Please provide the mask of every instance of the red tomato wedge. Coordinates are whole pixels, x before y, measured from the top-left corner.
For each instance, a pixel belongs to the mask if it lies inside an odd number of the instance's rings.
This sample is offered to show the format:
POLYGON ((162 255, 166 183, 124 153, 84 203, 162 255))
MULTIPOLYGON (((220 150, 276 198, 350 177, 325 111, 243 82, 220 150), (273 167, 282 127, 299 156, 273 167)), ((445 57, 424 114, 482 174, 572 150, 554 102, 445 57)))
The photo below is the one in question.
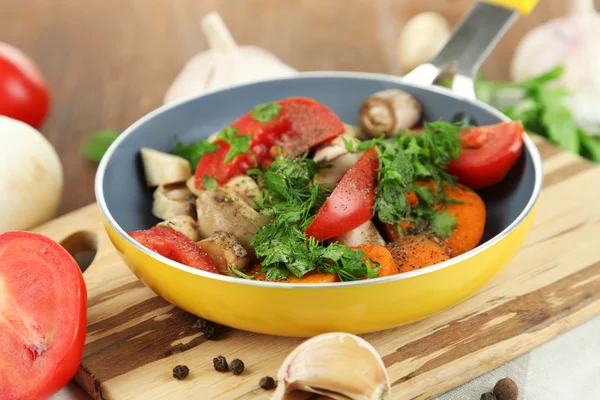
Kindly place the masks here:
POLYGON ((215 143, 220 147, 216 152, 204 155, 198 165, 195 175, 195 187, 201 188, 204 175, 215 178, 219 184, 224 184, 232 177, 243 173, 257 165, 268 165, 280 153, 294 157, 302 154, 312 147, 341 135, 344 131, 343 123, 330 109, 310 98, 294 97, 275 101, 281 108, 278 114, 271 120, 267 122, 262 122, 252 118, 253 110, 247 113, 234 122, 230 126, 237 128, 239 135, 251 135, 250 150, 246 153, 236 157, 228 163, 224 161, 230 146, 222 140, 215 143))
POLYGON ((357 227, 372 218, 377 180, 377 171, 379 167, 378 155, 376 149, 372 148, 365 152, 357 162, 348 170, 315 217, 305 232, 307 236, 311 236, 321 241, 336 237, 357 227))
POLYGON ((157 253, 165 257, 188 266, 209 272, 218 273, 217 268, 206 252, 199 248, 193 241, 183 234, 171 228, 165 227, 152 227, 151 229, 130 232, 130 236, 144 246, 157 253))
POLYGON ((512 121, 493 125, 470 128, 461 132, 462 142, 462 150, 458 159, 450 163, 448 172, 457 176, 460 182, 472 189, 481 189, 497 183, 503 179, 521 154, 523 146, 523 135, 524 129, 520 122, 512 121))
POLYGON ((32 60, 18 49, 5 43, 0 43, 0 114, 26 123, 36 128, 42 124, 48 112, 50 104, 50 95, 47 83, 38 68, 32 60))
POLYGON ((0 398, 4 400, 39 399, 48 398, 66 384, 75 374, 82 357, 86 331, 87 294, 85 284, 78 265, 68 252, 59 244, 40 234, 29 232, 11 232, 0 235, 0 398))

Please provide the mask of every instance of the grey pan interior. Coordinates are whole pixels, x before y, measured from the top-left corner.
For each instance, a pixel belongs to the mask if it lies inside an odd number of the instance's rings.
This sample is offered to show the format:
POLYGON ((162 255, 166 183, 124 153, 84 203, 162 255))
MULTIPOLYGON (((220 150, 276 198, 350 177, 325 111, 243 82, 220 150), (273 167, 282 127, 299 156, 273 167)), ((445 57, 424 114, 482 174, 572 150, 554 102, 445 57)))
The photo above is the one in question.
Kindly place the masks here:
MULTIPOLYGON (((356 124, 356 114, 362 100, 369 95, 382 89, 397 88, 410 92, 422 103, 425 120, 452 120, 457 113, 466 113, 472 116, 479 126, 501 122, 505 117, 488 107, 476 104, 468 100, 457 99, 450 91, 442 88, 420 87, 404 84, 399 79, 384 75, 356 73, 307 73, 298 77, 237 86, 162 108, 145 117, 129 128, 111 148, 100 167, 96 184, 97 199, 102 208, 103 203, 116 223, 126 232, 150 227, 159 221, 151 215, 152 189, 146 187, 139 155, 140 147, 148 147, 163 151, 169 151, 178 139, 184 142, 196 140, 222 129, 241 115, 261 103, 292 96, 304 96, 313 98, 329 107, 346 123, 356 124)), ((488 215, 483 242, 495 237, 512 224, 537 197, 541 180, 539 153, 529 140, 525 151, 504 181, 492 187, 479 192, 486 204, 488 215)))

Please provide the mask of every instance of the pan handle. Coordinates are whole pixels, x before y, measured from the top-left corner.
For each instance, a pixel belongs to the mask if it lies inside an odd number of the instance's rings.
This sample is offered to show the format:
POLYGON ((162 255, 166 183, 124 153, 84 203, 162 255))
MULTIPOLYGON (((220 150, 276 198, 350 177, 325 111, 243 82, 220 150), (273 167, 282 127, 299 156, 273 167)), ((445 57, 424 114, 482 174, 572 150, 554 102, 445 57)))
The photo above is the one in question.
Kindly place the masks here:
POLYGON ((488 3, 479 2, 474 6, 453 31, 451 36, 445 45, 433 58, 430 62, 420 65, 403 77, 403 80, 413 83, 424 85, 432 84, 443 75, 454 76, 452 90, 458 96, 473 100, 475 99, 473 80, 482 63, 501 38, 519 16, 519 11, 488 3))

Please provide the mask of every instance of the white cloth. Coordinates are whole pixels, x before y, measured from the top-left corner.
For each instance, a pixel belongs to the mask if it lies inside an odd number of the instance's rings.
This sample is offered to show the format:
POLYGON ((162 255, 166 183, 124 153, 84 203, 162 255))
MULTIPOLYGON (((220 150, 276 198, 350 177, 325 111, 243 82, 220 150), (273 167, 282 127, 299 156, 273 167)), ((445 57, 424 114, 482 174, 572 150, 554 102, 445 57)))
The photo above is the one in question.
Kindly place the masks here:
MULTIPOLYGON (((508 376, 519 385, 519 400, 593 400, 600 399, 600 316, 572 330, 567 332, 531 351, 467 383, 452 390, 437 398, 439 400, 478 400, 483 393, 490 391, 498 380, 508 376)), ((53 400, 91 400, 75 383, 71 383, 51 399, 53 400)))

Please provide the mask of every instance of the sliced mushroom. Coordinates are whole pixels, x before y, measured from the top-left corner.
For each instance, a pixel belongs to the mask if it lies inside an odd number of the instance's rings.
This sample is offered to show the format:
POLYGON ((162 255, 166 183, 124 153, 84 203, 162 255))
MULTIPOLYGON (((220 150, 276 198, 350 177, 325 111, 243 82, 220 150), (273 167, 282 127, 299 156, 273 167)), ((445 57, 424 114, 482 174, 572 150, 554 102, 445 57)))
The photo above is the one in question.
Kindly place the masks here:
POLYGON ((346 147, 346 142, 352 142, 354 150, 358 144, 358 140, 350 136, 345 135, 341 135, 332 140, 326 144, 319 147, 315 152, 313 159, 316 163, 325 164, 330 161, 345 154, 348 154, 348 150, 346 147))
POLYGON ((321 169, 315 176, 315 181, 325 185, 334 186, 338 184, 346 172, 357 162, 361 155, 357 153, 348 153, 333 160, 321 169))
POLYGON ((354 138, 360 140, 365 140, 370 139, 370 135, 367 134, 358 126, 343 123, 345 130, 344 135, 348 137, 354 138))
POLYGON ((235 269, 243 271, 248 268, 250 261, 249 255, 246 250, 232 234, 228 232, 218 231, 211 236, 198 242, 197 245, 206 252, 215 264, 218 271, 222 271, 227 273, 230 266, 235 269))
POLYGON ((204 190, 196 188, 195 183, 195 178, 196 177, 192 176, 187 180, 186 181, 186 186, 190 192, 197 196, 199 196, 199 194, 204 190))
POLYGON ((362 130, 374 138, 384 134, 388 137, 396 136, 398 130, 408 129, 413 127, 419 120, 421 116, 422 110, 421 104, 417 101, 415 97, 408 93, 397 89, 390 89, 375 93, 364 100, 359 111, 359 123, 362 130))
POLYGON ((321 164, 323 168, 315 175, 315 181, 324 184, 333 186, 337 185, 343 176, 348 170, 353 165, 358 161, 362 153, 349 153, 345 143, 349 140, 353 141, 355 146, 359 143, 354 139, 343 135, 333 140, 329 143, 319 148, 315 153, 313 160, 321 164))
POLYGON ((150 148, 142 148, 140 151, 147 185, 151 187, 161 185, 182 182, 186 181, 191 175, 191 169, 188 161, 183 158, 170 154, 161 152, 150 148))
POLYGON ((170 227, 182 233, 195 242, 200 240, 200 235, 198 231, 198 227, 197 223, 195 219, 188 215, 178 215, 160 223, 156 226, 161 226, 170 227))
POLYGON ((336 241, 347 246, 358 246, 364 244, 377 244, 385 247, 386 243, 372 221, 368 220, 354 229, 330 240, 336 241))
POLYGON ((249 176, 245 175, 240 175, 232 178, 225 184, 221 187, 225 190, 239 196, 249 205, 254 209, 257 209, 256 203, 260 198, 260 190, 257 184, 254 179, 249 176))
POLYGON ((152 211, 153 215, 162 220, 168 220, 176 216, 183 215, 194 217, 194 201, 195 197, 191 191, 184 184, 180 183, 179 184, 161 185, 154 191, 153 198, 153 204, 152 211))
POLYGON ((231 233, 250 254, 254 254, 252 247, 250 245, 252 238, 258 233, 259 229, 270 222, 270 218, 262 215, 253 209, 239 196, 226 191, 222 188, 211 190, 205 190, 201 192, 196 202, 199 227, 201 237, 207 238, 219 231, 223 231, 231 233))

